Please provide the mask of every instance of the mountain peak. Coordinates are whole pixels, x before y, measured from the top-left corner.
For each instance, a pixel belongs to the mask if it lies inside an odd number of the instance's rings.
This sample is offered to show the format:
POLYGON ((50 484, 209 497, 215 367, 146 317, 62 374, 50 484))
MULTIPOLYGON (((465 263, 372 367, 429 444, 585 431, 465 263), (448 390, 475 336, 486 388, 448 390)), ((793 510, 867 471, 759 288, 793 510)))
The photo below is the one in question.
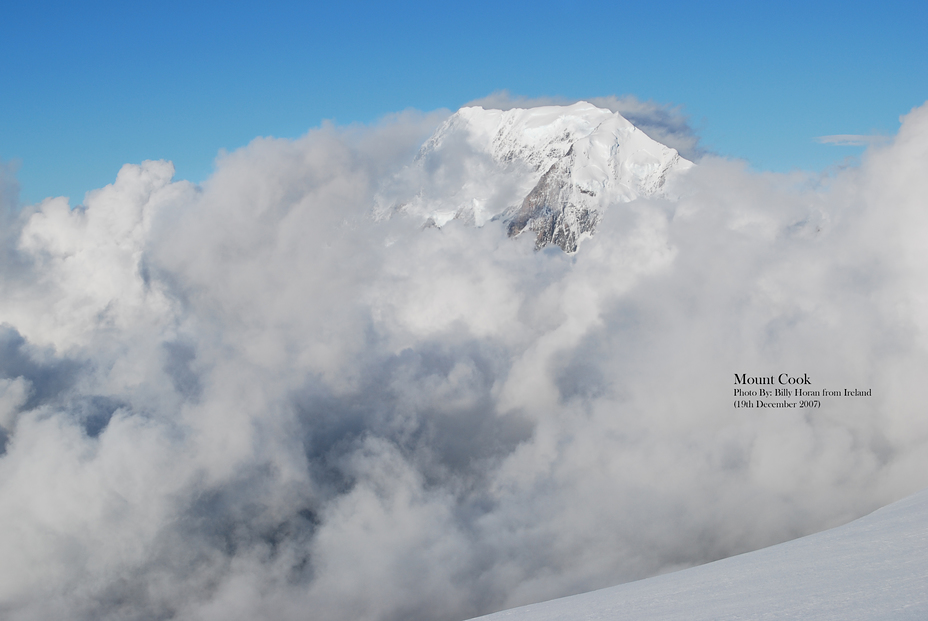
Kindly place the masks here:
POLYGON ((392 206, 420 216, 439 227, 454 219, 464 219, 481 226, 491 219, 503 219, 511 238, 530 230, 535 233, 537 250, 553 243, 569 253, 576 252, 582 239, 592 236, 605 211, 613 204, 628 202, 642 196, 661 195, 667 176, 693 166, 674 150, 651 139, 618 113, 581 101, 571 105, 499 110, 465 106, 448 118, 422 146, 413 165, 403 172, 399 186, 415 192, 414 199, 393 202, 392 206))

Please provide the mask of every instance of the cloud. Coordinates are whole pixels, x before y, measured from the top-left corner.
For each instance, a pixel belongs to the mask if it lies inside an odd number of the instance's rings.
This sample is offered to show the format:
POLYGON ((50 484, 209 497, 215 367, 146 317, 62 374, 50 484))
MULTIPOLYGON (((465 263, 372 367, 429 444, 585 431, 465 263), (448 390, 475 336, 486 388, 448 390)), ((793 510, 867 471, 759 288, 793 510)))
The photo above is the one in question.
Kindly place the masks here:
MULTIPOLYGON (((446 114, 402 113, 369 127, 321 127, 296 140, 260 139, 219 159, 216 174, 201 186, 174 180, 167 161, 124 166, 111 186, 89 193, 82 209, 55 198, 23 209, 8 203, 0 281, 0 420, 6 442, 0 468, 0 609, 8 619, 298 619, 454 619, 660 573, 750 550, 847 521, 928 484, 928 427, 916 389, 928 370, 928 291, 924 245, 928 106, 910 112, 894 140, 828 178, 754 173, 738 162, 707 156, 673 188, 678 200, 644 199, 612 208, 578 254, 533 250, 530 239, 509 239, 498 221, 477 228, 455 220, 438 230, 400 212, 385 220, 372 217, 375 200, 446 114), (872 389, 873 397, 828 399, 818 411, 733 409, 733 373, 785 373, 812 376, 815 387, 872 389)), ((669 133, 682 121, 638 102, 669 133)), ((9 174, 0 196, 16 197, 9 174)), ((444 176, 453 161, 429 173, 444 176)))
POLYGON ((815 140, 822 144, 829 144, 837 146, 865 146, 885 144, 890 141, 890 137, 881 135, 864 135, 842 134, 840 135, 834 135, 817 137, 815 140))
POLYGON ((557 105, 569 105, 577 101, 562 97, 551 96, 531 98, 523 96, 513 95, 504 89, 492 93, 484 97, 473 100, 465 104, 465 107, 470 106, 478 106, 489 109, 509 110, 515 108, 528 108, 557 105))

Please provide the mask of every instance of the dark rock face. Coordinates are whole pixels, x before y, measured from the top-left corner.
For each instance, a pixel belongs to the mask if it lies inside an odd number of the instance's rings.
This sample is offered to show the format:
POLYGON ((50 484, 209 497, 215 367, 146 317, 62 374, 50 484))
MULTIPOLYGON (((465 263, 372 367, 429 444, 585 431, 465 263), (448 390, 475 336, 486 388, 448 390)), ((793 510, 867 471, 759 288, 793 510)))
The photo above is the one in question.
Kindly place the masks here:
POLYGON ((573 162, 572 147, 567 155, 551 166, 524 200, 521 206, 508 221, 508 237, 517 237, 527 228, 536 233, 535 249, 539 250, 550 244, 555 244, 568 253, 576 253, 581 235, 592 234, 600 220, 601 216, 598 211, 575 205, 571 198, 573 187, 571 181, 571 169, 573 162))

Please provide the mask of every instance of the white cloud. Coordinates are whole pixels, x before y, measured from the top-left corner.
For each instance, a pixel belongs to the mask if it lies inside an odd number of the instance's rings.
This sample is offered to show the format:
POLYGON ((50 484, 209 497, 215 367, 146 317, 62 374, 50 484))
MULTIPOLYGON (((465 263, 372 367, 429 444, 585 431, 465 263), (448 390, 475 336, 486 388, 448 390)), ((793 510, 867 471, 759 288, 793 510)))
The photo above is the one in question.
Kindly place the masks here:
POLYGON ((881 135, 867 135, 841 134, 839 135, 833 135, 817 137, 816 141, 823 144, 829 144, 837 146, 864 146, 884 144, 890 140, 890 137, 881 135))
POLYGON ((0 427, 2 427, 10 433, 14 428, 17 415, 28 399, 30 388, 30 382, 21 377, 5 379, 0 379, 0 427))
MULTIPOLYGON (((611 211, 577 255, 532 250, 531 239, 509 240, 499 223, 426 229, 403 215, 374 220, 373 199, 445 115, 400 114, 370 128, 320 128, 295 141, 260 139, 218 161, 216 174, 201 187, 170 180, 171 166, 161 161, 126 167, 79 211, 53 199, 20 212, 6 199, 0 305, 0 405, 5 443, 0 462, 0 607, 9 619, 205 619, 303 618, 309 610, 326 619, 454 619, 644 576, 740 552, 837 524, 928 484, 928 430, 917 389, 928 368, 928 294, 924 251, 928 106, 909 113, 892 143, 866 152, 861 164, 826 179, 753 173, 739 163, 706 156, 675 190, 680 200, 639 200, 611 211), (733 409, 732 375, 808 372, 817 386, 873 388, 871 399, 835 399, 811 413, 733 409)), ((670 111, 662 127, 689 132, 670 111)))

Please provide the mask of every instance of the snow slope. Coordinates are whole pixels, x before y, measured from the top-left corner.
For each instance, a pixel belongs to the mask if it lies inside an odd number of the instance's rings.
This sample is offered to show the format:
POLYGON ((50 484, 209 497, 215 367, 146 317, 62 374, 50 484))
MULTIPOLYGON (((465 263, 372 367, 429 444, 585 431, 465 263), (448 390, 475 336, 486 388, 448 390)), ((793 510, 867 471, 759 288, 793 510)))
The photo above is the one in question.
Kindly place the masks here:
POLYGON ((928 618, 928 489, 846 525, 789 542, 690 569, 588 593, 509 610, 480 618, 489 621, 591 621, 595 620, 676 621, 770 619, 857 621, 884 619, 923 621, 928 618))
POLYGON ((400 199, 385 192, 380 199, 382 213, 396 208, 417 215, 439 227, 456 218, 482 226, 491 219, 503 219, 512 238, 527 230, 535 232, 537 249, 553 243, 567 252, 575 252, 583 238, 592 235, 608 206, 630 201, 642 196, 662 195, 668 177, 693 165, 674 150, 651 139, 621 115, 582 101, 569 106, 551 106, 503 111, 466 106, 451 116, 422 147, 413 165, 401 174, 398 185, 410 187, 415 197, 400 199))

